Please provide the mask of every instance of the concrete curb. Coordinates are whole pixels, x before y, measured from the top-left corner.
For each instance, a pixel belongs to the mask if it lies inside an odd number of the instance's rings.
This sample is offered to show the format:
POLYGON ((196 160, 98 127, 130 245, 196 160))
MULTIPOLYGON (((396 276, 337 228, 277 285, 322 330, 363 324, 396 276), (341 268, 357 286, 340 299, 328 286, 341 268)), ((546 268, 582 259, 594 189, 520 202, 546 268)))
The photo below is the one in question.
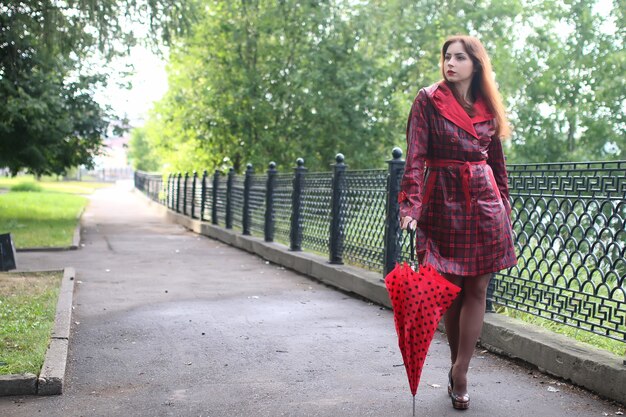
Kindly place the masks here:
POLYGON ((69 342, 75 273, 74 268, 69 267, 64 269, 57 305, 54 325, 50 341, 39 377, 33 374, 11 375, 0 376, 0 396, 27 395, 58 395, 62 393, 64 381, 69 342))
POLYGON ((73 296, 76 275, 74 268, 65 268, 56 312, 55 325, 52 332, 50 344, 38 380, 38 395, 58 395, 62 393, 64 381, 69 344, 73 296))
POLYGON ((51 252, 72 250, 76 250, 80 247, 81 231, 81 220, 84 209, 77 215, 78 222, 75 228, 73 233, 72 244, 66 247, 42 247, 22 248, 16 249, 16 252, 51 252))
MULTIPOLYGON (((486 314, 485 321, 480 340, 480 344, 489 350, 507 357, 519 359, 536 367, 541 371, 568 380, 577 385, 588 389, 606 398, 626 404, 626 370, 621 357, 527 323, 498 314, 486 314)), ((350 266, 329 264, 327 259, 317 255, 303 252, 292 252, 284 245, 277 243, 269 243, 259 238, 241 235, 236 232, 186 217, 146 198, 155 206, 159 207, 167 220, 181 225, 195 232, 258 255, 269 261, 315 278, 327 284, 358 295, 391 309, 390 301, 380 274, 350 266)))

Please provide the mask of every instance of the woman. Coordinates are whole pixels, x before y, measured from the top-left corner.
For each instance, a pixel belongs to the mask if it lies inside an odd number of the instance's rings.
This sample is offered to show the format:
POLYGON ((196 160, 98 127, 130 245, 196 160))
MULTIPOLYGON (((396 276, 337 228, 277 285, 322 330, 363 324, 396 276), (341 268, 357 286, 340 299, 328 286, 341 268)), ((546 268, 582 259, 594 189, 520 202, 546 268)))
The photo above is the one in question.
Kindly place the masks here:
POLYGON ((489 57, 478 39, 467 36, 455 36, 448 39, 442 47, 441 68, 444 79, 418 93, 410 112, 407 129, 407 156, 400 196, 400 227, 416 229, 417 253, 420 263, 431 264, 447 279, 462 288, 461 293, 447 312, 444 319, 451 355, 448 390, 454 409, 469 409, 470 399, 467 388, 467 374, 471 357, 482 328, 486 304, 486 291, 492 273, 516 265, 510 220, 510 208, 506 171, 501 139, 509 134, 508 121, 493 77, 489 57))

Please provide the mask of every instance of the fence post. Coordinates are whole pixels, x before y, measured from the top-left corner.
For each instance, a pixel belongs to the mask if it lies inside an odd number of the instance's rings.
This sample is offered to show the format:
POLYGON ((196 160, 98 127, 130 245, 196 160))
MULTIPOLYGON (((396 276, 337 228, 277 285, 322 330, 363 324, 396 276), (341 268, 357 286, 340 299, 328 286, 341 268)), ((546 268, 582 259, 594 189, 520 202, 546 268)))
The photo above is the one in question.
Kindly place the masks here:
POLYGON ((166 204, 169 209, 172 209, 173 205, 173 174, 169 172, 168 176, 167 189, 166 200, 166 204))
POLYGON ((334 169, 332 184, 331 213, 330 235, 329 246, 329 260, 331 264, 343 264, 342 258, 344 233, 343 209, 342 204, 344 199, 345 185, 345 172, 346 166, 344 163, 344 155, 340 153, 336 155, 336 164, 332 164, 334 169))
POLYGON ((204 222, 205 201, 206 199, 206 188, 207 174, 208 176, 207 170, 204 170, 202 175, 201 192, 200 213, 199 219, 204 222))
POLYGON ((195 214, 196 186, 197 177, 197 173, 194 169, 192 177, 191 199, 191 211, 190 215, 192 219, 196 218, 195 214))
POLYGON ((189 176, 188 172, 185 172, 184 176, 183 195, 183 215, 187 215, 187 200, 188 180, 189 176))
POLYGON ((294 171, 292 198, 291 229, 290 230, 290 251, 301 251, 302 235, 302 223, 301 219, 302 205, 302 191, 305 173, 307 170, 304 166, 304 162, 303 158, 298 158, 296 162, 297 165, 294 171))
POLYGON ((165 188, 165 207, 170 208, 172 208, 171 198, 172 196, 172 173, 170 172, 167 176, 167 182, 165 188))
POLYGON ((176 212, 180 213, 180 191, 181 179, 182 175, 180 171, 177 176, 176 198, 176 212))
POLYGON ((253 171, 253 166, 249 163, 247 166, 245 173, 244 184, 243 205, 242 222, 243 235, 250 235, 250 208, 249 210, 250 203, 250 199, 251 183, 253 171))
POLYGON ((226 202, 226 217, 225 221, 226 225, 226 229, 232 229, 232 193, 234 174, 234 169, 232 166, 229 170, 227 178, 226 202))
POLYGON ((277 173, 276 168, 275 162, 270 162, 267 172, 266 195, 266 205, 264 231, 264 240, 267 242, 273 242, 274 234, 274 209, 273 211, 275 177, 277 173))
POLYGON ((217 208, 218 192, 220 172, 216 169, 214 173, 213 179, 212 198, 212 210, 211 221, 213 225, 218 225, 218 217, 217 208))
POLYGON ((392 154, 393 159, 387 161, 388 165, 387 190, 386 218, 384 244, 384 264, 383 277, 393 270, 397 261, 401 248, 401 244, 399 240, 400 231, 399 228, 399 209, 398 196, 400 189, 400 181, 404 170, 405 162, 402 158, 403 152, 399 147, 393 147, 392 154))

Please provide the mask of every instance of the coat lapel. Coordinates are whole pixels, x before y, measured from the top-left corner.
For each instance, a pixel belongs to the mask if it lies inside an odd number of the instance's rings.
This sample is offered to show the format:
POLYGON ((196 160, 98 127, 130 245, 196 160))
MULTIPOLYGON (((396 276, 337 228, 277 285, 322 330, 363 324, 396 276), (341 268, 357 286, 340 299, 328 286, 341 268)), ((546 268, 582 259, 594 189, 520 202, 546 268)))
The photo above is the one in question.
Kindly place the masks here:
POLYGON ((428 90, 428 94, 434 106, 441 115, 477 139, 478 135, 475 130, 474 124, 490 120, 494 118, 483 99, 479 96, 474 105, 475 116, 470 117, 459 103, 458 103, 449 87, 442 81, 432 86, 428 90))

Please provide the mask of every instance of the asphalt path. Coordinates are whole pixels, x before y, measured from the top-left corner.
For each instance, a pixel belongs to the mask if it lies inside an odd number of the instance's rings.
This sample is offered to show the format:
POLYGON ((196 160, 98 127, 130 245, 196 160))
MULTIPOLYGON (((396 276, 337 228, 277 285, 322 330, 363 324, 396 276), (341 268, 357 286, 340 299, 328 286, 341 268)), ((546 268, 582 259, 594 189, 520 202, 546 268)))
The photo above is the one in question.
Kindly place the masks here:
MULTIPOLYGON (((77 272, 72 329, 64 394, 52 397, 0 397, 0 417, 64 416, 329 416, 411 416, 412 401, 395 334, 392 311, 342 292, 255 256, 165 222, 164 217, 126 182, 95 192, 83 217, 82 246, 78 251, 18 253, 17 262, 20 270, 47 270, 73 266, 77 272)), ((463 413, 453 410, 445 388, 450 357, 444 335, 437 334, 432 344, 417 395, 417 416, 598 416, 615 415, 619 407, 588 392, 477 348, 469 376, 471 408, 463 413)))

